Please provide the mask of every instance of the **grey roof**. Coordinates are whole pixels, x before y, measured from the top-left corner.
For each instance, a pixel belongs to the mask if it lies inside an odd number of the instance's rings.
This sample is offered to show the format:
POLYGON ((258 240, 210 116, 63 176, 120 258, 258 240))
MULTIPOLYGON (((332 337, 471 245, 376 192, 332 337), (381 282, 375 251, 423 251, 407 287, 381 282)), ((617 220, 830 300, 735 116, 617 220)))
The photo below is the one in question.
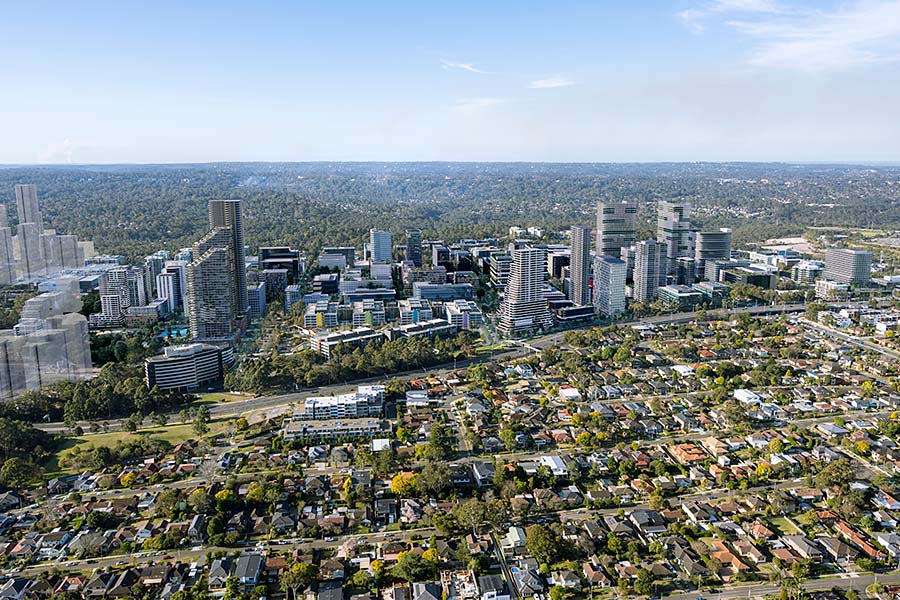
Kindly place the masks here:
POLYGON ((254 579, 258 576, 262 569, 263 563, 263 559, 261 555, 257 554, 242 554, 238 559, 234 571, 234 576, 240 579, 254 579))
POLYGON ((441 600, 441 590, 435 582, 417 582, 413 583, 412 600, 441 600))
POLYGON ((18 598, 31 581, 29 579, 21 578, 15 578, 9 580, 0 587, 0 598, 18 598))
POLYGON ((231 564, 232 562, 230 558, 220 558, 214 560, 210 567, 208 578, 211 586, 220 583, 224 585, 225 580, 229 577, 231 569, 231 564))
POLYGON ((332 580, 328 581, 320 582, 316 598, 318 600, 343 600, 343 589, 340 581, 332 580))
POLYGON ((485 575, 487 576, 482 576, 477 579, 477 586, 480 594, 483 595, 490 592, 495 592, 499 595, 505 593, 507 589, 505 581, 499 575, 485 575))
POLYGON ((520 596, 527 596, 545 592, 546 587, 545 581, 535 569, 519 570, 514 574, 518 590, 520 596))

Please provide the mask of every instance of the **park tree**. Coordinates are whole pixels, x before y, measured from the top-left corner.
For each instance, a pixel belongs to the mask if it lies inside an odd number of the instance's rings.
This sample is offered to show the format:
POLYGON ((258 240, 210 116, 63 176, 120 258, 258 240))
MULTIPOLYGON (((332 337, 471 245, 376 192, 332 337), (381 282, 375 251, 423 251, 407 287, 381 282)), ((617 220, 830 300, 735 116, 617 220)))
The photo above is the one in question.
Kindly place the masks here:
POLYGON ((35 475, 35 468, 24 459, 19 457, 11 457, 6 460, 0 468, 0 480, 7 488, 16 489, 25 486, 35 475))
POLYGON ((305 589, 314 581, 318 574, 318 567, 312 564, 303 562, 294 562, 290 567, 284 570, 280 577, 279 584, 281 590, 287 594, 289 600, 297 600, 299 597, 299 592, 305 589))
POLYGON ((195 410, 193 417, 192 428, 194 433, 198 436, 205 436, 209 431, 210 414, 209 409, 204 405, 202 405, 195 410))
POLYGON ((640 595, 650 595, 653 591, 654 578, 651 572, 642 567, 638 569, 636 579, 634 583, 634 591, 640 595))
POLYGON ((465 502, 456 505, 453 510, 453 514, 460 526, 472 530, 474 536, 477 527, 484 522, 485 516, 485 504, 476 498, 473 498, 465 502))
POLYGON ((410 583, 431 580, 436 576, 436 564, 413 552, 402 552, 399 557, 397 564, 392 567, 391 573, 394 577, 408 581, 410 583))
POLYGON ((437 463, 429 466, 418 473, 414 483, 416 491, 423 497, 434 498, 441 497, 446 491, 452 487, 452 477, 450 469, 448 465, 443 463, 437 463))
POLYGON ((562 553, 562 544, 560 538, 554 531, 542 524, 530 525, 526 530, 526 548, 530 555, 534 557, 539 563, 549 565, 557 562, 562 553))
POLYGON ((414 492, 416 487, 417 475, 412 472, 400 472, 392 478, 390 486, 391 492, 400 497, 410 497, 414 492))

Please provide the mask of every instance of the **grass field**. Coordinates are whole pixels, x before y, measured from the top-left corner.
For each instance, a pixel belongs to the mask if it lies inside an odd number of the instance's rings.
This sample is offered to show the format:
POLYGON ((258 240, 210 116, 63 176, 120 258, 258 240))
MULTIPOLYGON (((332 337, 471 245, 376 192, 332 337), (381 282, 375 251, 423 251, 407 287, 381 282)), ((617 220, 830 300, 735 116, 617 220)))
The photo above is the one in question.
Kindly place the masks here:
POLYGON ((770 523, 776 528, 781 535, 792 535, 804 533, 794 526, 784 517, 775 517, 770 519, 770 523))
POLYGON ((215 404, 246 400, 252 396, 234 393, 220 392, 215 392, 211 393, 199 394, 200 401, 199 402, 203 404, 215 404))
MULTIPOLYGON (((60 467, 60 462, 76 448, 82 450, 92 447, 106 446, 111 447, 122 441, 144 437, 150 437, 166 441, 174 446, 182 442, 196 437, 192 428, 192 424, 170 424, 162 427, 156 426, 145 428, 133 433, 122 431, 103 433, 86 434, 82 436, 64 438, 56 452, 43 465, 48 475, 52 476, 74 474, 78 471, 60 467)), ((229 427, 228 419, 210 422, 210 434, 216 434, 228 431, 229 427)))

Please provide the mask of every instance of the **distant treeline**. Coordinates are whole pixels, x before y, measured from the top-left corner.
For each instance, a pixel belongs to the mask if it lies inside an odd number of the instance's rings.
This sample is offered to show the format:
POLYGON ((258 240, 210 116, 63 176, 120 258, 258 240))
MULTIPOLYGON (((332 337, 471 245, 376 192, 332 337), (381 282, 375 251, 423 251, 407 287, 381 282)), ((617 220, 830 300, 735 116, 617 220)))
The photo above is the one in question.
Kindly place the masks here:
POLYGON ((94 241, 99 252, 124 254, 134 261, 159 248, 175 249, 189 245, 207 229, 207 200, 226 197, 243 199, 247 243, 254 249, 260 244, 290 244, 312 255, 325 245, 346 244, 361 246, 370 227, 391 228, 400 244, 404 227, 420 227, 431 240, 505 235, 510 225, 536 225, 553 232, 577 223, 594 224, 594 204, 601 199, 638 199, 642 232, 648 236, 654 227, 654 203, 660 199, 687 198, 697 207, 694 222, 703 227, 733 226, 737 243, 802 231, 808 225, 871 226, 900 228, 900 186, 892 185, 900 176, 899 168, 838 165, 731 164, 629 164, 327 163, 296 164, 230 163, 203 165, 76 167, 23 167, 0 169, 0 199, 10 207, 10 220, 14 224, 13 184, 27 182, 38 185, 46 226, 94 241))

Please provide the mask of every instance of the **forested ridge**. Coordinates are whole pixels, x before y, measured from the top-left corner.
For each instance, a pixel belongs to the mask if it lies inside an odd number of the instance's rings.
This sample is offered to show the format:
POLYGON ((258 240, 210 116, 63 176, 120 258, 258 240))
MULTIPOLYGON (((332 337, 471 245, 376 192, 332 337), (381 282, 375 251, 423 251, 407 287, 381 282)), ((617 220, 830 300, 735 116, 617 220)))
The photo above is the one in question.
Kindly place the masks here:
POLYGON ((290 244, 312 254, 324 245, 364 243, 369 227, 392 228, 399 243, 405 226, 421 227, 431 239, 504 235, 510 225, 537 225, 553 231, 578 223, 593 224, 595 203, 602 199, 635 199, 641 203, 642 230, 649 235, 655 216, 654 203, 659 199, 688 198, 695 204, 695 223, 704 227, 732 226, 738 243, 778 235, 799 233, 808 225, 900 227, 900 167, 726 163, 591 164, 505 163, 229 163, 198 165, 0 167, 0 200, 9 205, 10 223, 15 223, 13 184, 38 184, 45 225, 93 241, 100 253, 122 253, 134 260, 160 248, 175 249, 190 245, 207 227, 207 201, 212 198, 243 198, 247 243, 254 249, 261 244, 290 244))

